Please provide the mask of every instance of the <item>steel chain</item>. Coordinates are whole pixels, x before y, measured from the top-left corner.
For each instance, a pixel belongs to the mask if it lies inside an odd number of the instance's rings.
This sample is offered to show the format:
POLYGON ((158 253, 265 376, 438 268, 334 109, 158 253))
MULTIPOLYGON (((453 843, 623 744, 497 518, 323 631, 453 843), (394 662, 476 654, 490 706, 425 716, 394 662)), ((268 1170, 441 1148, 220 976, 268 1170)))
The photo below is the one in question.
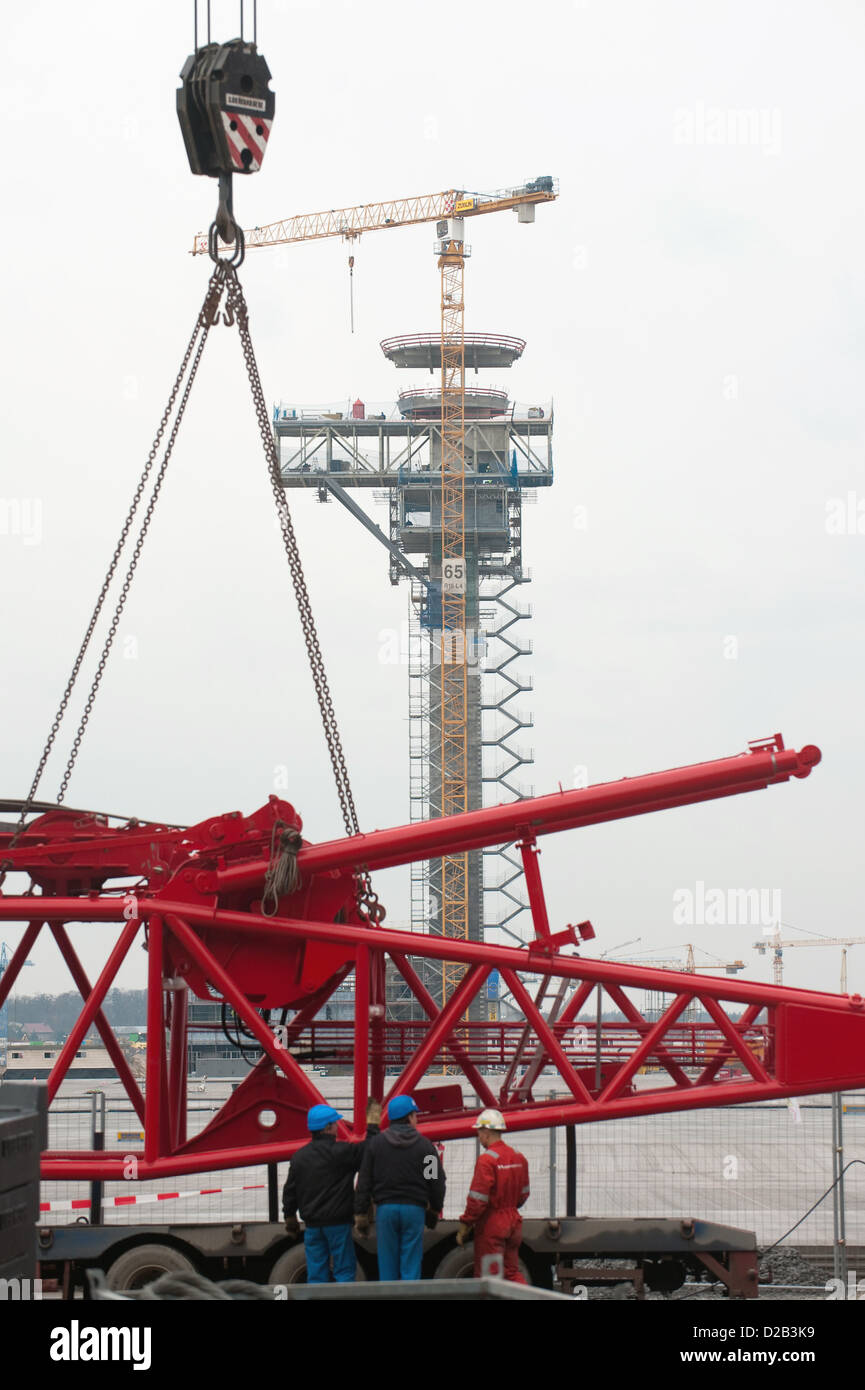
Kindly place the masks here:
POLYGON ((165 450, 144 515, 90 690, 75 737, 57 797, 58 804, 63 801, 68 784, 104 673, 152 518, 165 476, 210 329, 217 319, 225 275, 218 268, 214 272, 208 291, 197 326, 201 333, 165 450))
MULTIPOLYGON (((227 289, 224 321, 227 326, 237 324, 255 410, 289 567, 345 828, 349 835, 359 834, 360 827, 293 524, 280 478, 279 464, 251 338, 247 305, 233 263, 217 260, 193 333, 190 339, 83 640, 9 848, 19 840, 124 547, 190 360, 192 364, 138 535, 57 796, 58 804, 62 803, 103 676, 154 511, 210 328, 218 322, 223 291, 227 289)), ((355 874, 359 915, 374 924, 384 920, 385 911, 372 887, 368 870, 361 868, 355 874)), ((11 865, 6 862, 0 871, 0 888, 11 865)))
MULTIPOLYGON (((225 274, 218 266, 210 278, 207 292, 172 388, 144 468, 138 483, 96 603, 53 722, 26 799, 22 806, 16 828, 7 849, 14 848, 22 834, 43 774, 63 720, 76 682, 150 475, 176 399, 194 351, 199 333, 203 333, 196 356, 195 371, 209 327, 215 320, 225 281, 225 274)), ((79 729, 61 786, 58 802, 63 798, 98 686, 107 652, 104 652, 97 680, 88 700, 86 717, 79 729)), ((1 889, 12 863, 6 860, 0 870, 1 889)), ((177 432, 178 419, 171 434, 168 450, 169 455, 177 432)), ((141 533, 136 549, 139 554, 144 537, 141 533)), ((128 591, 132 574, 128 574, 124 591, 128 591)), ((147 512, 152 515, 153 500, 147 512)))
MULTIPOLYGON (((226 321, 237 325, 281 532, 289 566, 314 685, 345 827, 349 835, 359 835, 360 828, 332 700, 290 511, 281 482, 278 457, 249 330, 249 316, 244 294, 234 267, 225 263, 228 286, 226 300, 226 321)), ((374 923, 383 920, 385 912, 372 888, 368 870, 362 869, 356 872, 358 906, 362 916, 374 923)))

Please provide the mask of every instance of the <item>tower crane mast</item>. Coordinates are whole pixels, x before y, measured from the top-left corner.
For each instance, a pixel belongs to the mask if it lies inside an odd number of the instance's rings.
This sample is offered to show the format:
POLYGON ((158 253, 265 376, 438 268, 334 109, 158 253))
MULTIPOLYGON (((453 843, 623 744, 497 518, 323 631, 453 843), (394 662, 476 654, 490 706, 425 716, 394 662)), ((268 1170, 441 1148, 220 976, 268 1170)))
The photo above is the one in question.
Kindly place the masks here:
MULTIPOLYGON (((352 242, 365 232, 436 221, 441 315, 440 354, 441 388, 441 552, 437 585, 441 599, 438 647, 440 722, 437 749, 440 761, 440 789, 434 810, 441 816, 468 811, 469 714, 468 667, 473 657, 467 610, 467 570, 465 500, 465 381, 464 270, 469 251, 464 236, 465 218, 514 209, 521 223, 533 223, 536 205, 552 201, 558 196, 557 182, 550 175, 541 177, 491 193, 473 193, 458 189, 301 215, 247 230, 242 235, 246 249, 336 237, 352 242)), ((470 940, 469 855, 464 852, 444 857, 441 862, 441 935, 458 940, 470 940)), ((462 964, 446 961, 442 965, 442 1001, 450 997, 462 977, 462 964)), ((208 251, 208 237, 196 236, 192 254, 208 251)), ((354 323, 353 256, 349 259, 352 327, 354 323)))

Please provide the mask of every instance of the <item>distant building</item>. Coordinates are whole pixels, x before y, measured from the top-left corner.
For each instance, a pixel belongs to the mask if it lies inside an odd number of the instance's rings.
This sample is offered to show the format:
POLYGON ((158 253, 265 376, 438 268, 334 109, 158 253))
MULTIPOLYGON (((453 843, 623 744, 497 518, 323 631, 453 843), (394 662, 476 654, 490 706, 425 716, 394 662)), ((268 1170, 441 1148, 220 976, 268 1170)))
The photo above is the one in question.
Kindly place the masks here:
MULTIPOLYGON (((188 1008, 188 1074, 197 1076, 243 1078, 261 1058, 262 1052, 257 1042, 237 1032, 233 1012, 229 1009, 227 1030, 223 1029, 223 1007, 221 1003, 190 1000, 188 1008)), ((334 1073, 350 1068, 354 1011, 354 982, 352 977, 335 992, 315 1017, 313 1024, 315 1034, 314 1057, 309 1055, 310 1032, 308 1027, 301 1036, 299 1060, 305 1065, 331 1068, 334 1073), (347 1026, 328 1029, 328 1023, 347 1026), (347 1054, 343 1057, 336 1055, 340 1052, 347 1054)), ((271 1018, 271 1027, 279 1019, 275 1013, 271 1018)))
MULTIPOLYGON (((58 1044, 37 1042, 24 1043, 14 1042, 8 1046, 6 1068, 2 1075, 4 1080, 46 1080, 52 1071, 61 1050, 58 1044)), ((101 1078, 115 1078, 117 1074, 107 1050, 101 1046, 92 1047, 82 1044, 71 1061, 66 1078, 94 1079, 101 1078)))
POLYGON ((21 1025, 23 1037, 23 1040, 36 1043, 43 1042, 49 1040, 54 1040, 57 1031, 51 1026, 46 1023, 35 1022, 21 1025))

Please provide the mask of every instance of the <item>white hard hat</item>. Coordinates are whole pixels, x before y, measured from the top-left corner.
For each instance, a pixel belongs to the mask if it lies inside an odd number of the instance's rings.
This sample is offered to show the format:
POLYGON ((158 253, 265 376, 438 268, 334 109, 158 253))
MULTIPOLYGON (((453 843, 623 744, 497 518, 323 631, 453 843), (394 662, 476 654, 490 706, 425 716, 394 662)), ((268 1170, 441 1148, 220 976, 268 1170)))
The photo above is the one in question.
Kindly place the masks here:
POLYGON ((493 1130, 502 1133, 506 1131, 506 1127, 504 1119, 500 1111, 493 1109, 485 1109, 481 1113, 478 1119, 472 1127, 475 1130, 483 1128, 493 1130))

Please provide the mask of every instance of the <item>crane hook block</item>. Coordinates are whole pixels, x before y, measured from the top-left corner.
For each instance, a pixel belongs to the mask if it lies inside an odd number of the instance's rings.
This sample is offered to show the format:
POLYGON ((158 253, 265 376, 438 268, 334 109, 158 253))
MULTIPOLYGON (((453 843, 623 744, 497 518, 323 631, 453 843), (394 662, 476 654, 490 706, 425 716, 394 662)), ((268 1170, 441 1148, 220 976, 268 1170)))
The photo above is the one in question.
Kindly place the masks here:
POLYGON ((177 91, 177 112, 191 169, 194 174, 214 177, 254 173, 261 167, 274 116, 275 94, 269 89, 270 73, 267 63, 254 44, 238 38, 222 44, 212 43, 202 47, 188 57, 180 74, 182 85, 177 91))

